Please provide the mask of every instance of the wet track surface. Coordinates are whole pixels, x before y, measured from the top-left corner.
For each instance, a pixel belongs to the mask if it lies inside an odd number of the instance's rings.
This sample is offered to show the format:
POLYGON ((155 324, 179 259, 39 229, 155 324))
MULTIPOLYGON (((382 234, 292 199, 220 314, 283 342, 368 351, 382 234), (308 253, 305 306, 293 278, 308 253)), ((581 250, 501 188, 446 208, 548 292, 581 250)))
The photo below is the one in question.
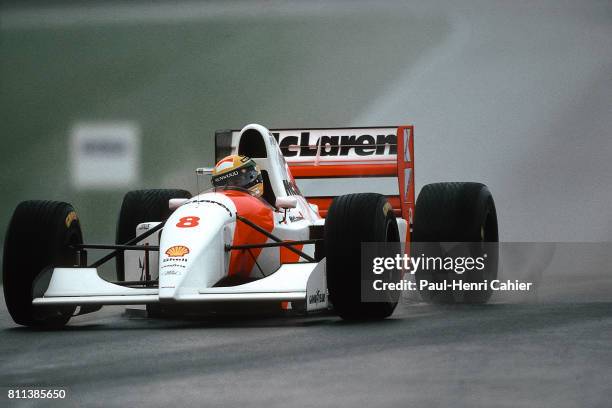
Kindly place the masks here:
MULTIPOLYGON (((142 312, 125 313, 124 307, 109 307, 96 314, 75 318, 64 331, 42 332, 14 326, 3 306, 0 334, 0 384, 14 387, 53 386, 66 388, 68 406, 168 406, 178 402, 194 406, 401 406, 458 406, 462 407, 607 406, 612 372, 612 353, 609 348, 612 335, 612 302, 589 303, 495 304, 481 306, 436 306, 414 303, 401 304, 391 319, 374 323, 349 324, 334 316, 225 319, 155 320, 145 319, 142 312)), ((29 406, 21 401, 14 406, 29 406)))

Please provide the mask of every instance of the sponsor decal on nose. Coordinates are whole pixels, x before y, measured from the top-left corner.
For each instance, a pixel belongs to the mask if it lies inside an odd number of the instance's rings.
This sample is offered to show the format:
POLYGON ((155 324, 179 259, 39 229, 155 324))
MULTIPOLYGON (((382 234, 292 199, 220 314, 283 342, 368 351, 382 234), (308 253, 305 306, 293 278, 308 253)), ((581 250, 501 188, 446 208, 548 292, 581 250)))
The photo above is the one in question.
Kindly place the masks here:
POLYGON ((181 245, 176 245, 178 246, 173 246, 169 248, 165 252, 166 255, 170 257, 182 257, 189 253, 190 251, 188 247, 181 245))

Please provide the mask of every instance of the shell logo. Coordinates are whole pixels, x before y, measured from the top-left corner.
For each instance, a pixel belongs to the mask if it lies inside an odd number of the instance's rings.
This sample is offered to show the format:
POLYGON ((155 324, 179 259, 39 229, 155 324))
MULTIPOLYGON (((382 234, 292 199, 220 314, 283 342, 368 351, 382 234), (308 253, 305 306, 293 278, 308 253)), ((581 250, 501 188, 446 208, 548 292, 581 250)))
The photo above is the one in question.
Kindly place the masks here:
POLYGON ((169 248, 165 251, 165 254, 170 257, 182 257, 190 252, 189 248, 185 246, 181 245, 176 245, 178 246, 173 246, 169 248))

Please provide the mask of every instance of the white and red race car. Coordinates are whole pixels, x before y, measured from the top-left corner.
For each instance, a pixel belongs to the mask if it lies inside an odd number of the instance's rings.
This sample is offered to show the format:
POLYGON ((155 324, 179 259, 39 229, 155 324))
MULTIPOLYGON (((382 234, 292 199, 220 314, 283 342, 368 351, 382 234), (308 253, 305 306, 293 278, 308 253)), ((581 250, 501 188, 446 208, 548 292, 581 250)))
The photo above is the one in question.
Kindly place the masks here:
MULTIPOLYGON (((92 312, 106 305, 144 304, 152 314, 166 308, 197 310, 254 310, 262 306, 308 313, 331 309, 345 319, 380 319, 392 314, 399 298, 396 290, 378 302, 364 301, 361 296, 360 254, 362 242, 396 242, 406 252, 411 240, 436 241, 497 242, 497 221, 493 200, 487 187, 478 183, 438 183, 424 186, 415 209, 413 137, 413 126, 354 128, 270 130, 254 123, 240 130, 216 131, 216 160, 233 153, 253 158, 262 172, 265 194, 260 198, 238 188, 214 189, 193 196, 185 190, 139 190, 126 193, 120 214, 116 245, 84 244, 79 219, 71 204, 52 201, 26 201, 17 206, 9 226, 4 249, 3 281, 7 308, 16 323, 28 326, 62 326, 74 315, 92 312), (99 276, 98 267, 116 258, 117 280, 112 283, 99 276), (87 259, 87 249, 108 249, 113 252, 90 264, 87 259), (36 256, 27 255, 35 248, 36 256)), ((439 297, 425 290, 421 293, 426 300, 485 302, 490 294, 467 294, 462 300, 446 292, 439 297)), ((198 174, 207 174, 210 169, 200 168, 198 174)))

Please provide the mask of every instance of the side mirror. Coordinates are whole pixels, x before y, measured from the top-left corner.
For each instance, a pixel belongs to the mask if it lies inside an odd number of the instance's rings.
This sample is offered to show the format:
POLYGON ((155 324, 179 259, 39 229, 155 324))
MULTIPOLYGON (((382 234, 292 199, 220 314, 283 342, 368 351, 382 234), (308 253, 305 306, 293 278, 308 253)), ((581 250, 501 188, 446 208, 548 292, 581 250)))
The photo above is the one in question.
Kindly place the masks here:
POLYGON ((186 198, 174 198, 169 200, 169 209, 172 211, 176 210, 178 208, 190 200, 186 198))
POLYGON ((199 175, 211 175, 213 170, 213 168, 202 167, 200 168, 196 168, 196 174, 199 175))
POLYGON ((292 196, 288 196, 290 197, 280 197, 276 198, 275 206, 278 208, 287 210, 288 209, 296 208, 297 206, 297 198, 292 196))

